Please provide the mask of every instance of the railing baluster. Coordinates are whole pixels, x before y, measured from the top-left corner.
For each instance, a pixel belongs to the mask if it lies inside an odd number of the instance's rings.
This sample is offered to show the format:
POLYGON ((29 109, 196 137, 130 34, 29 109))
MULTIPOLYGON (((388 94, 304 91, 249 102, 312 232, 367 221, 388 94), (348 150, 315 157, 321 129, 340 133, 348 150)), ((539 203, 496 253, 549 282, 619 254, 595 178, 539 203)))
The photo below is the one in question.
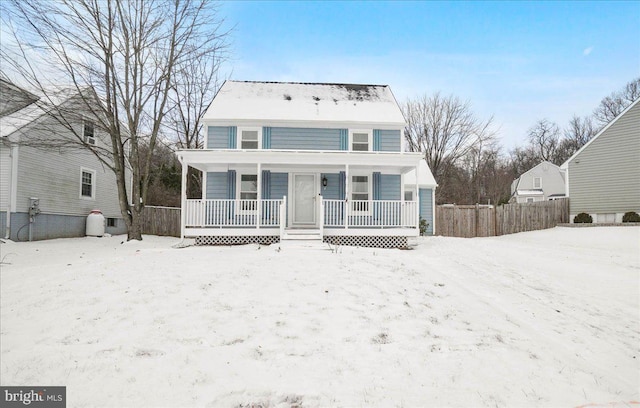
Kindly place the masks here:
MULTIPOLYGON (((188 199, 185 205, 186 216, 185 221, 186 227, 248 227, 257 225, 271 227, 280 226, 284 221, 281 211, 282 199, 249 200, 219 199, 188 199)), ((417 214, 418 203, 414 201, 386 200, 369 201, 365 200, 323 200, 324 210, 320 215, 324 227, 344 227, 349 220, 349 226, 360 227, 385 227, 416 228, 418 223, 417 214)))

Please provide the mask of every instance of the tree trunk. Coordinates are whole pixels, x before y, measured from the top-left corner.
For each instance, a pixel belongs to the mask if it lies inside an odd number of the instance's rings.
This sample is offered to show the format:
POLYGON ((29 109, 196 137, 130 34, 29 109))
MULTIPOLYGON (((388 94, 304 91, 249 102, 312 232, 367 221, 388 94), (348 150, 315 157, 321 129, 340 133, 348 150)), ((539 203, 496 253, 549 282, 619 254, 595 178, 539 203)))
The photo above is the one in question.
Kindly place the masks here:
POLYGON ((128 241, 133 240, 137 240, 142 241, 142 236, 143 206, 134 206, 132 208, 130 221, 131 223, 128 229, 127 238, 128 241))

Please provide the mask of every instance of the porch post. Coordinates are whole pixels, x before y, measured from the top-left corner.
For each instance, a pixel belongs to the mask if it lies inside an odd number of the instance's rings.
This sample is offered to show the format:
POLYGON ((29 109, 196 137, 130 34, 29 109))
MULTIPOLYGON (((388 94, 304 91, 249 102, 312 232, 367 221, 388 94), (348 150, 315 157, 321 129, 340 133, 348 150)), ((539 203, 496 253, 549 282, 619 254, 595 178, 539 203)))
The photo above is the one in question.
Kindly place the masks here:
POLYGON ((344 217, 345 229, 349 229, 350 206, 349 200, 350 194, 350 185, 349 166, 347 163, 345 166, 345 199, 344 203, 345 207, 344 212, 344 217))
POLYGON ((257 202, 256 225, 256 229, 260 228, 262 208, 261 198, 262 194, 262 178, 261 163, 257 163, 257 202))
POLYGON ((185 230, 186 213, 187 199, 187 177, 188 167, 186 163, 184 162, 184 158, 181 158, 182 169, 181 180, 181 240, 184 240, 185 230))
POLYGON ((201 195, 201 199, 206 199, 206 195, 207 177, 207 173, 208 172, 204 171, 202 173, 202 178, 201 195))

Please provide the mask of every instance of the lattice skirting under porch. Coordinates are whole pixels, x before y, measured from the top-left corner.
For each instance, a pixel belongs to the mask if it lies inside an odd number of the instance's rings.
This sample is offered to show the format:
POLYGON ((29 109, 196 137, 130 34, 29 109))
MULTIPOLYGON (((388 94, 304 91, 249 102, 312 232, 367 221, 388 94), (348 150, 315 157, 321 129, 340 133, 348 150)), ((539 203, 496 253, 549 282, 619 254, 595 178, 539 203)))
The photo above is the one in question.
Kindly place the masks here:
POLYGON ((408 244, 407 237, 405 236, 323 236, 323 242, 334 245, 357 246, 364 247, 387 248, 406 248, 408 244))
POLYGON ((195 238, 195 245, 239 245, 255 243, 265 245, 269 245, 280 242, 280 236, 200 236, 195 238))

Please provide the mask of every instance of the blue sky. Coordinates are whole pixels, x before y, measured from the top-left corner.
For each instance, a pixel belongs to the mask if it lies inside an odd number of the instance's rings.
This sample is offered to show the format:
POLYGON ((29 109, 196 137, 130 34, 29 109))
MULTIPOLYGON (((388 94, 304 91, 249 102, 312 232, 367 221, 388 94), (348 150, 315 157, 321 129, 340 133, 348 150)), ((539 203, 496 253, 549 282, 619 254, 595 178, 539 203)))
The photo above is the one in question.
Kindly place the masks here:
POLYGON ((228 26, 235 26, 232 36, 232 57, 226 69, 231 79, 312 82, 335 82, 389 84, 400 103, 408 98, 438 91, 468 100, 479 118, 494 116, 503 146, 508 149, 524 143, 527 131, 538 119, 549 118, 564 128, 573 114, 589 115, 603 98, 640 75, 640 1, 603 2, 287 2, 230 1, 222 3, 220 11, 228 26))

